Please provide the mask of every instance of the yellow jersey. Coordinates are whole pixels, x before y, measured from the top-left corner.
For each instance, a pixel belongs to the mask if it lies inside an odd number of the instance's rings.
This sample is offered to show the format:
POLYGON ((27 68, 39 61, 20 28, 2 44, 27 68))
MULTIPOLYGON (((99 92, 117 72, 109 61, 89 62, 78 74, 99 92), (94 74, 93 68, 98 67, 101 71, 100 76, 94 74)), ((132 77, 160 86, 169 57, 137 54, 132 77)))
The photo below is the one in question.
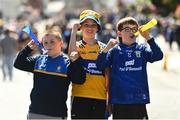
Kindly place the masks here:
POLYGON ((96 62, 98 56, 101 49, 102 50, 105 46, 105 44, 99 41, 95 42, 97 43, 93 45, 89 45, 85 43, 85 42, 81 40, 81 41, 76 42, 77 50, 79 53, 79 54, 83 60, 83 66, 86 72, 86 81, 82 85, 78 84, 72 84, 72 96, 90 98, 99 99, 103 99, 105 100, 107 96, 106 93, 106 82, 105 78, 104 71, 100 70, 97 69, 96 62))

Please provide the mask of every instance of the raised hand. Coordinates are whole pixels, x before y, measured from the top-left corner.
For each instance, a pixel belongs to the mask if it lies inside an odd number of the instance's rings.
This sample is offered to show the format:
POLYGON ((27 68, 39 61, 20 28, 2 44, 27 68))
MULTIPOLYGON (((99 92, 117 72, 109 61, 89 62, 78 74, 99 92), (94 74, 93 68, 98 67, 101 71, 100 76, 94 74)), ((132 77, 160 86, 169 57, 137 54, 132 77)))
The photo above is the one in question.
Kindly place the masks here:
POLYGON ((81 26, 79 23, 75 23, 73 26, 72 31, 76 33, 79 29, 81 26))
POLYGON ((111 38, 107 44, 107 45, 102 51, 106 53, 107 51, 108 53, 108 50, 115 46, 118 42, 118 40, 117 39, 113 39, 111 38))
POLYGON ((36 48, 37 46, 33 40, 32 40, 27 44, 32 50, 36 48))
POLYGON ((144 26, 140 26, 139 29, 139 31, 142 37, 144 37, 147 41, 150 40, 151 37, 150 36, 149 30, 143 31, 140 29, 144 26))
POLYGON ((69 57, 72 62, 78 59, 79 57, 79 56, 78 52, 75 51, 71 52, 71 53, 69 57))

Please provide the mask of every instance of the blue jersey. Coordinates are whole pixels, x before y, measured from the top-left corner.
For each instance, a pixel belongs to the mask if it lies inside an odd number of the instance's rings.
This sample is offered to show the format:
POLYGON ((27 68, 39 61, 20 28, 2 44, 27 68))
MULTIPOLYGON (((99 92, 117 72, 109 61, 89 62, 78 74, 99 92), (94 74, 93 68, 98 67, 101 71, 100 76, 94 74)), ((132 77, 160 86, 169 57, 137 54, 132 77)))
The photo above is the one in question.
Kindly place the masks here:
POLYGON ((110 77, 109 90, 109 102, 112 104, 146 104, 150 102, 149 90, 148 85, 148 79, 146 67, 147 66, 147 62, 152 62, 160 60, 163 58, 163 54, 161 50, 157 44, 155 43, 154 39, 152 39, 148 41, 150 48, 143 44, 139 44, 135 43, 131 46, 127 46, 121 43, 118 44, 114 47, 107 53, 103 53, 102 51, 98 57, 97 64, 98 68, 103 69, 107 67, 111 67, 110 77))
POLYGON ((30 72, 34 73, 33 80, 33 86, 30 97, 31 97, 31 104, 29 108, 29 111, 33 113, 46 115, 53 116, 66 117, 67 115, 67 107, 66 103, 67 97, 67 93, 70 82, 68 79, 67 73, 70 62, 67 56, 65 55, 61 55, 55 58, 52 58, 47 55, 41 55, 37 57, 28 57, 32 50, 28 47, 27 47, 21 51, 20 52, 16 58, 14 66, 19 69, 30 72))

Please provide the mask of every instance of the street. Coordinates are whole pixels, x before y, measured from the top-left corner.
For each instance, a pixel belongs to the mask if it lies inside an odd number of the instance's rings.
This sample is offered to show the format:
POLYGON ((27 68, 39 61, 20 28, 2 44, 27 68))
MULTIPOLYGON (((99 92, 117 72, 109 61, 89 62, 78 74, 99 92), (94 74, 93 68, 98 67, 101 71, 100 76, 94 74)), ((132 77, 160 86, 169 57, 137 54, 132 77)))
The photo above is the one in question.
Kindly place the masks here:
MULTIPOLYGON (((159 119, 166 120, 179 120, 180 118, 180 77, 180 69, 179 71, 180 65, 180 53, 178 50, 176 45, 174 43, 174 49, 171 51, 167 50, 167 46, 164 42, 161 37, 158 38, 158 42, 165 53, 167 52, 168 53, 167 62, 167 71, 163 70, 163 60, 152 64, 150 62, 148 65, 148 70, 149 86, 151 98, 151 103, 147 105, 148 112, 149 116, 149 119, 154 120, 161 120, 159 119)), ((26 115, 28 111, 28 107, 30 102, 29 97, 32 86, 32 74, 28 73, 15 69, 14 70, 14 76, 13 81, 8 81, 10 80, 3 81, 2 74, 1 70, 0 73, 0 120, 26 120, 26 115)), ((70 106, 70 99, 68 99, 68 106, 70 106)))

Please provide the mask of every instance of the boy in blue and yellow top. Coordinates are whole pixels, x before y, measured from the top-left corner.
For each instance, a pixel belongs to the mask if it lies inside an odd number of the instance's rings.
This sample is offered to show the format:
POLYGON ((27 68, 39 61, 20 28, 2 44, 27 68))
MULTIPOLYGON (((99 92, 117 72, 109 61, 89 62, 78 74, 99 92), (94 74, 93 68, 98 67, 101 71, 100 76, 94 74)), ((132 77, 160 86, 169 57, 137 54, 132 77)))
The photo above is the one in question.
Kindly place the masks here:
POLYGON ((144 38, 147 42, 151 48, 144 44, 140 44, 136 43, 136 38, 133 34, 138 31, 138 27, 139 27, 138 23, 133 17, 127 17, 120 20, 117 25, 118 37, 121 37, 121 41, 118 42, 117 40, 111 39, 107 45, 107 47, 99 54, 97 62, 97 67, 100 69, 104 69, 111 66, 111 70, 109 80, 109 103, 114 105, 112 111, 113 115, 113 119, 148 119, 147 111, 146 106, 150 101, 148 82, 147 69, 146 71, 147 62, 154 62, 163 59, 163 54, 161 50, 157 44, 156 44, 154 39, 149 36, 149 31, 141 32, 141 28, 140 26, 139 31, 144 38))
POLYGON ((84 84, 80 85, 76 84, 72 84, 72 92, 73 100, 71 112, 71 118, 74 119, 94 119, 92 118, 100 119, 104 118, 106 106, 106 83, 104 73, 104 71, 97 69, 96 63, 97 57, 101 49, 105 47, 105 44, 95 39, 95 36, 98 31, 100 31, 101 27, 99 18, 100 16, 98 13, 92 10, 84 10, 80 15, 80 24, 78 23, 74 24, 71 35, 71 38, 68 51, 71 60, 73 60, 79 57, 83 58, 81 62, 83 66, 86 73, 86 78, 84 84), (80 29, 82 33, 82 40, 78 41, 76 41, 76 32, 80 29), (71 56, 72 52, 76 52, 79 54, 75 56, 71 56))
MULTIPOLYGON (((31 53, 36 46, 34 42, 35 41, 30 41, 26 47, 20 51, 15 61, 14 66, 19 69, 25 71, 34 73, 33 74, 33 86, 30 97, 31 99, 31 103, 29 108, 28 119, 28 120, 35 119, 63 119, 67 117, 67 105, 66 105, 68 86, 69 88, 70 81, 68 78, 70 69, 69 68, 70 62, 67 56, 62 53, 61 48, 63 44, 63 42, 61 38, 60 33, 55 31, 48 31, 43 37, 42 42, 45 49, 46 51, 47 49, 47 54, 40 55, 36 57, 31 56, 31 53)), ((71 78, 76 78, 73 76, 71 76, 71 78)), ((74 64, 70 67, 74 66, 74 64)), ((75 68, 78 69, 78 67, 75 68)))

